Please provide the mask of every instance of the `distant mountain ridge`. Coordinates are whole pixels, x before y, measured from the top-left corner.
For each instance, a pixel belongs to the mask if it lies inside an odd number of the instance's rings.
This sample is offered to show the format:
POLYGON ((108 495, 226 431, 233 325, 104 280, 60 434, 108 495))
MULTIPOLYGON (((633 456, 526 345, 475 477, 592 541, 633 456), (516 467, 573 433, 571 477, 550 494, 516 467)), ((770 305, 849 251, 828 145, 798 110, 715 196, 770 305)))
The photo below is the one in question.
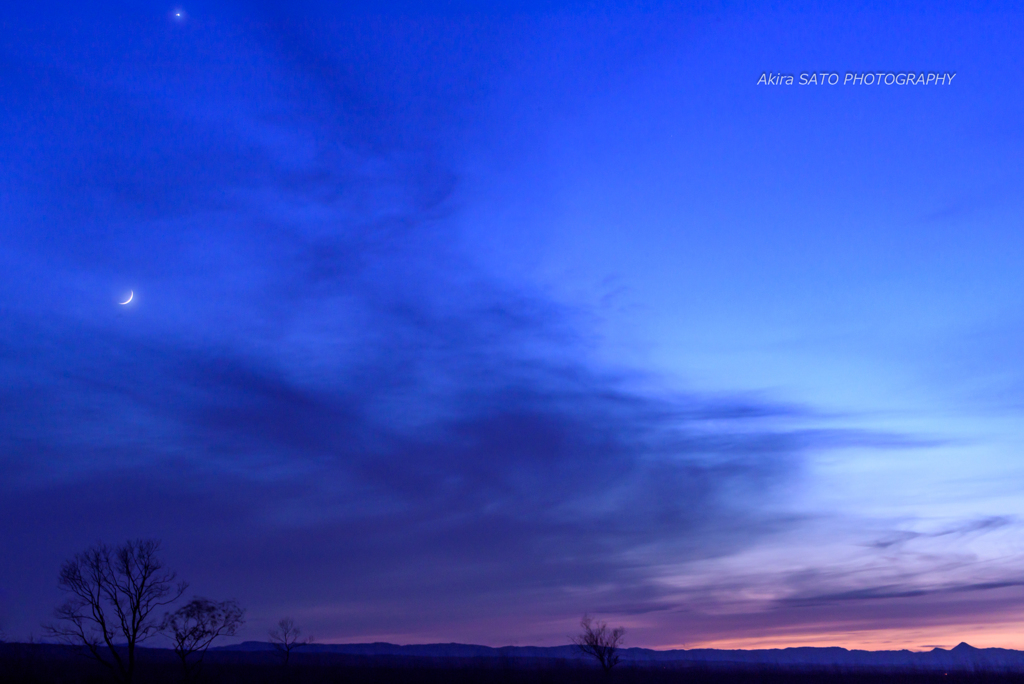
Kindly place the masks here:
MULTIPOLYGON (((643 648, 623 648, 621 654, 623 663, 646 664, 664 663, 689 664, 730 664, 798 666, 829 666, 863 668, 884 668, 1024 671, 1024 651, 996 648, 979 649, 963 643, 949 650, 938 648, 926 652, 849 650, 841 647, 808 647, 750 650, 684 649, 662 651, 643 648)), ((371 656, 393 656, 435 658, 555 659, 576 660, 583 657, 575 646, 540 647, 536 646, 508 646, 499 648, 469 644, 449 643, 414 645, 398 645, 384 642, 346 644, 310 644, 302 648, 303 653, 326 653, 371 656)), ((255 652, 273 650, 273 644, 266 642, 248 641, 236 645, 217 647, 210 651, 255 652)))

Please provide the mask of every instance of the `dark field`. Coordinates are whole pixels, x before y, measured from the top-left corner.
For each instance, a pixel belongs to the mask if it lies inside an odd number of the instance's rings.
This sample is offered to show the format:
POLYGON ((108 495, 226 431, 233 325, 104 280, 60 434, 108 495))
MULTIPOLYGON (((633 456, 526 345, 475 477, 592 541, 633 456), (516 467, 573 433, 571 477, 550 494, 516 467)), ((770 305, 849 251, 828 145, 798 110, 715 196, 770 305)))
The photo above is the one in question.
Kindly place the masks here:
MULTIPOLYGON (((675 682, 691 684, 725 684, 729 683, 786 684, 848 683, 853 684, 908 684, 978 682, 1024 682, 1024 672, 916 671, 716 665, 712 666, 676 665, 638 666, 622 663, 609 678, 596 668, 565 660, 479 658, 475 659, 445 659, 385 656, 358 656, 334 654, 296 654, 286 667, 271 653, 210 652, 207 656, 199 681, 211 684, 324 683, 468 684, 474 682, 502 684, 534 683, 539 684, 613 682, 617 684, 675 682)), ((0 680, 5 684, 97 684, 116 681, 105 669, 72 647, 31 644, 0 644, 0 680)), ((146 648, 141 655, 136 684, 176 684, 182 681, 180 667, 170 651, 146 648)))

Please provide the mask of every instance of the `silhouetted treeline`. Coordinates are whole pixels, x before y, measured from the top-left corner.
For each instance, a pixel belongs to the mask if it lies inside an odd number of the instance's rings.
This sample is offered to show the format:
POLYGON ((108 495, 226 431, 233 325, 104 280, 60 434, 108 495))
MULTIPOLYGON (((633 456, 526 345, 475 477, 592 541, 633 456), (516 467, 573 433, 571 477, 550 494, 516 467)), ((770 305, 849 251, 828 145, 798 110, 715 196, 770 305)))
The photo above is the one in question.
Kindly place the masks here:
MULTIPOLYGON (((462 659, 303 653, 295 653, 286 667, 274 652, 210 652, 201 680, 210 684, 272 684, 276 683, 331 684, 472 684, 586 684, 610 682, 617 684, 826 684, 909 684, 1024 683, 1024 673, 1004 672, 874 670, 864 669, 774 667, 722 664, 713 666, 620 664, 609 677, 595 665, 578 661, 535 659, 470 658, 462 659)), ((110 681, 110 673, 78 647, 34 644, 0 644, 0 679, 6 684, 102 684, 110 681)), ((182 673, 174 652, 168 649, 140 649, 137 682, 148 684, 179 684, 182 673)))

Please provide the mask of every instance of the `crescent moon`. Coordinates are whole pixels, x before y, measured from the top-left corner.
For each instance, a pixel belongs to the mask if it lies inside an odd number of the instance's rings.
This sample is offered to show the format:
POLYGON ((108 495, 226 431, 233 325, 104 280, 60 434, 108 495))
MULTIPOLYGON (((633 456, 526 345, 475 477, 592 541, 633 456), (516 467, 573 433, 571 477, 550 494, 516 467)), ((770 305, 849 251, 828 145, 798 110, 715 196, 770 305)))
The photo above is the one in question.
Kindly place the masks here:
POLYGON ((134 295, 133 291, 130 291, 130 295, 128 299, 127 300, 123 302, 119 302, 120 305, 125 305, 132 301, 134 295))

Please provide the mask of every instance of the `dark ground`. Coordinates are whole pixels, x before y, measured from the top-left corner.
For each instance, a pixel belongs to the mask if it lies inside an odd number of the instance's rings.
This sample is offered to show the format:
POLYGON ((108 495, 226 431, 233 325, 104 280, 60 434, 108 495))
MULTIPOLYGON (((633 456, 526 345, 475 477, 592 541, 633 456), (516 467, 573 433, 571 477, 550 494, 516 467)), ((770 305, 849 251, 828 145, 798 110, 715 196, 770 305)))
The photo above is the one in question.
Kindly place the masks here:
MULTIPOLYGON (((468 684, 478 682, 488 684, 584 684, 612 682, 619 684, 659 683, 712 684, 748 683, 753 684, 908 684, 984 682, 1024 684, 1024 672, 906 671, 855 669, 776 667, 732 665, 698 666, 684 664, 635 666, 621 663, 609 678, 596 668, 570 661, 533 659, 505 660, 498 658, 465 659, 359 656, 332 654, 295 654, 286 668, 273 653, 212 652, 207 654, 199 682, 210 684, 370 684, 468 684)), ((115 681, 102 667, 73 647, 32 644, 0 644, 0 683, 5 684, 101 684, 115 681)), ((180 667, 170 651, 146 648, 141 654, 136 684, 177 684, 182 681, 180 667)))

